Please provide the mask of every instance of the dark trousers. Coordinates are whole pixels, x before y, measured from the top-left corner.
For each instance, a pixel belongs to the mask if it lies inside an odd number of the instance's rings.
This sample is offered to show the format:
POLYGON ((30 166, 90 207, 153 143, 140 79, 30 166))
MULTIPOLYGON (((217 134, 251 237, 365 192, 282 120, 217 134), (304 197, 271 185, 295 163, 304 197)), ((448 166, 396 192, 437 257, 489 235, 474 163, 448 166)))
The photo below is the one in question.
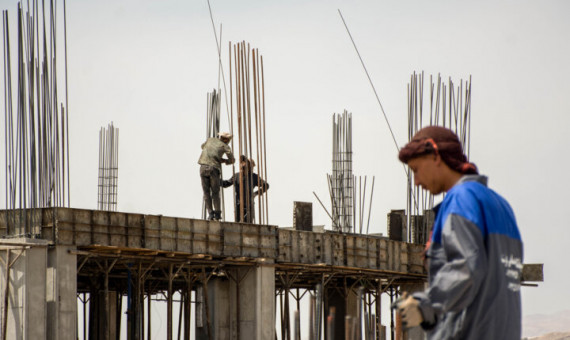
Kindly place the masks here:
POLYGON ((255 206, 253 198, 250 202, 249 208, 247 205, 241 206, 239 198, 236 197, 235 222, 253 223, 254 222, 255 214, 255 206), (243 212, 243 220, 240 220, 240 208, 243 212))
POLYGON ((200 165, 200 174, 204 200, 207 211, 210 215, 214 211, 221 211, 220 205, 220 171, 212 166, 206 165, 200 165), (213 210, 212 207, 212 201, 213 203, 213 210))

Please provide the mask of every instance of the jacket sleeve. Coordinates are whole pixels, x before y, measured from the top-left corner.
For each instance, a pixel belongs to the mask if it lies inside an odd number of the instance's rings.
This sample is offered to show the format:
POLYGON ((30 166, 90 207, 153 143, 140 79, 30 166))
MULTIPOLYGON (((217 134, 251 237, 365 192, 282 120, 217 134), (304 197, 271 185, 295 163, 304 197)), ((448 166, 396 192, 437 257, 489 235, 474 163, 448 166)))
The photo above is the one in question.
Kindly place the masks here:
POLYGON ((416 299, 420 300, 420 306, 424 320, 423 327, 429 329, 437 323, 437 316, 450 311, 455 312, 460 311, 469 306, 475 297, 486 273, 488 264, 483 235, 480 228, 468 219, 456 214, 449 214, 444 224, 442 232, 440 249, 432 252, 430 261, 435 261, 430 267, 436 266, 437 270, 435 276, 430 279, 430 286, 426 291, 413 294, 416 299))
POLYGON ((228 180, 223 180, 222 183, 222 187, 225 188, 230 186, 234 184, 235 179, 235 175, 233 176, 228 180))
POLYGON ((257 188, 258 186, 258 191, 255 193, 253 194, 262 194, 266 192, 269 188, 269 184, 256 174, 254 172, 255 177, 255 181, 257 188))
POLYGON ((227 156, 228 159, 232 164, 235 160, 233 154, 230 147, 227 144, 224 148, 224 152, 227 156))

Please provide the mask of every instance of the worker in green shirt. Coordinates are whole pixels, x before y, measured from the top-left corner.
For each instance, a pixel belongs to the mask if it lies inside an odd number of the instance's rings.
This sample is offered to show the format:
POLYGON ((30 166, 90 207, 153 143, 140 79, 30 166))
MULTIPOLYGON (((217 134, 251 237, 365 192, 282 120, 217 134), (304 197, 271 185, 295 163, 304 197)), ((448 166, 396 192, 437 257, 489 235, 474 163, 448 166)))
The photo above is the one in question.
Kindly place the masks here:
POLYGON ((208 220, 221 220, 220 190, 221 178, 221 163, 229 164, 233 164, 235 160, 231 150, 228 144, 232 137, 231 133, 223 132, 218 134, 218 138, 208 138, 206 142, 202 144, 202 152, 198 162, 200 165, 200 174, 204 200, 208 215, 208 220), (228 155, 226 159, 222 158, 224 154, 228 155))

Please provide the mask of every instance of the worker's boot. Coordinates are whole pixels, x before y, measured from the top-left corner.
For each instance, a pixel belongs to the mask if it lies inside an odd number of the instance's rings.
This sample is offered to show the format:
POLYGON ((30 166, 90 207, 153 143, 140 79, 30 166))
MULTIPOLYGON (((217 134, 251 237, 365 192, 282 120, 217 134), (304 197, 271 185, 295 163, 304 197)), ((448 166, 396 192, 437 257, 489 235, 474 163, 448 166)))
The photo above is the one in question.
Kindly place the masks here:
POLYGON ((210 211, 212 212, 209 212, 208 220, 213 221, 211 220, 215 220, 216 216, 216 212, 214 211, 210 211))
POLYGON ((214 211, 214 216, 215 214, 214 218, 215 220, 220 221, 221 219, 221 211, 214 211))

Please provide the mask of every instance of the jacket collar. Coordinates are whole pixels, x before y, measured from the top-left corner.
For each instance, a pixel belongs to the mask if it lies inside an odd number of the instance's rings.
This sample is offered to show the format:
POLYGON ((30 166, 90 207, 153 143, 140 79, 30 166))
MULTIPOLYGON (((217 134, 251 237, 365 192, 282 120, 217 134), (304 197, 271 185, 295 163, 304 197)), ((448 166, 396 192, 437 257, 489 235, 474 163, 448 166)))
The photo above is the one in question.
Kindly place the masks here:
POLYGON ((478 182, 486 187, 488 182, 488 177, 483 175, 463 175, 454 186, 456 186, 463 183, 473 181, 478 182))
MULTIPOLYGON (((463 175, 454 185, 452 188, 456 186, 467 182, 474 181, 479 183, 485 186, 487 186, 488 178, 487 176, 481 175, 463 175)), ((436 216, 441 206, 441 202, 440 202, 432 208, 433 211, 436 216)))

